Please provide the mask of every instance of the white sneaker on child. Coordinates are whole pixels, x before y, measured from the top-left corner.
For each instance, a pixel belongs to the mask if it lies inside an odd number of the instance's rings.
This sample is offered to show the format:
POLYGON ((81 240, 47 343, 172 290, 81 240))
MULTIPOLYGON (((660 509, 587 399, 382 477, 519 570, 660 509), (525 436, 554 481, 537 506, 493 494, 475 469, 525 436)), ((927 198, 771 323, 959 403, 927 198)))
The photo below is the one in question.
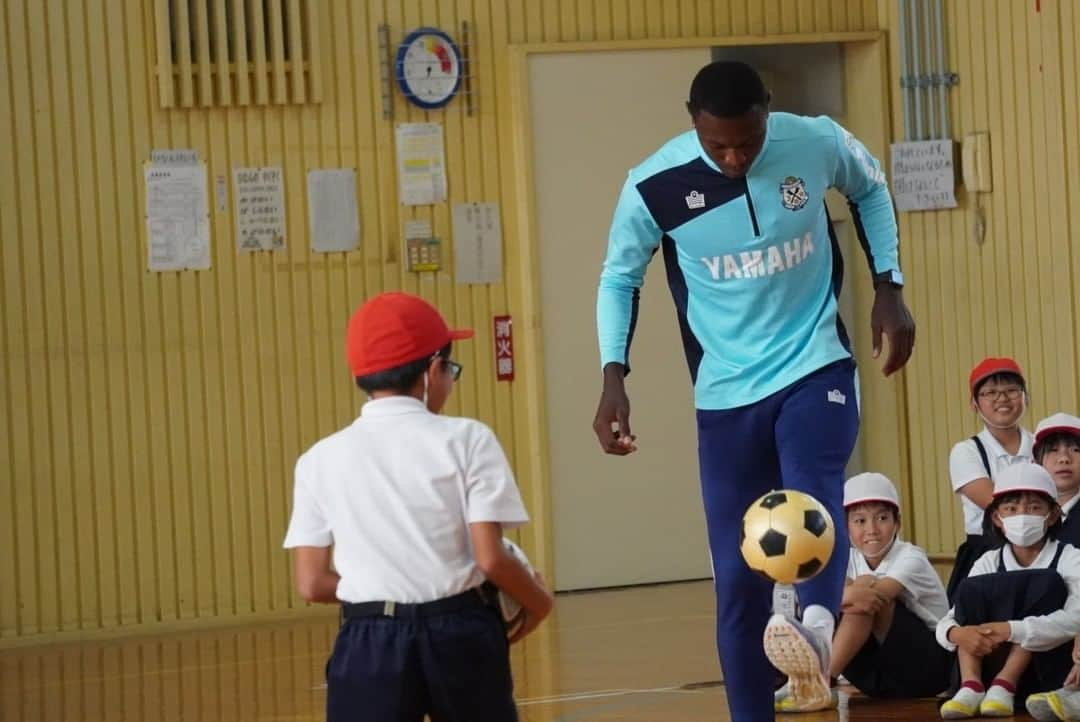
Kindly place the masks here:
POLYGON ((1048 700, 1050 705, 1057 717, 1057 719, 1071 721, 1075 721, 1080 720, 1080 689, 1064 687, 1048 694, 1048 700))
POLYGON ((990 686, 979 706, 980 715, 986 717, 1012 717, 1014 713, 1014 693, 997 684, 990 686))
POLYGON ((1025 703, 1025 706, 1028 712, 1032 717, 1040 722, 1054 722, 1062 718, 1055 713, 1053 706, 1050 701, 1051 696, 1055 694, 1054 692, 1046 692, 1029 695, 1025 703))
POLYGON ((787 695, 774 695, 774 706, 777 711, 792 712, 816 711, 836 708, 837 701, 829 685, 829 647, 819 635, 796 621, 775 613, 770 619, 766 627, 763 641, 765 653, 774 666, 790 678, 784 689, 787 695))
POLYGON ((986 696, 986 692, 977 692, 969 687, 962 687, 955 695, 941 706, 940 711, 942 719, 965 719, 972 718, 979 714, 982 700, 986 696))

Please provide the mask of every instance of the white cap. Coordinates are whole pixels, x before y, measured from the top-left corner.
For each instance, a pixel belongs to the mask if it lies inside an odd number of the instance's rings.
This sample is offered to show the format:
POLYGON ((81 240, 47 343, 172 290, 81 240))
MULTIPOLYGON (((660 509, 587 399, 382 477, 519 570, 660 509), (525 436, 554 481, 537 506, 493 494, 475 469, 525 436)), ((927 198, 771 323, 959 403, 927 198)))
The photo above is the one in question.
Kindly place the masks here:
POLYGON ((888 503, 899 509, 899 499, 897 491, 890 479, 881 473, 871 472, 865 472, 852 477, 844 485, 843 505, 845 509, 854 505, 873 501, 888 503))
POLYGON ((1036 427, 1035 438, 1035 443, 1038 444, 1052 434, 1062 432, 1069 433, 1080 437, 1080 418, 1066 413, 1058 412, 1040 421, 1036 427))
POLYGON ((1044 493, 1052 499, 1056 500, 1058 492, 1050 473, 1040 465, 1029 462, 1023 462, 1010 465, 998 473, 994 481, 993 497, 997 497, 1007 493, 1027 491, 1044 493))

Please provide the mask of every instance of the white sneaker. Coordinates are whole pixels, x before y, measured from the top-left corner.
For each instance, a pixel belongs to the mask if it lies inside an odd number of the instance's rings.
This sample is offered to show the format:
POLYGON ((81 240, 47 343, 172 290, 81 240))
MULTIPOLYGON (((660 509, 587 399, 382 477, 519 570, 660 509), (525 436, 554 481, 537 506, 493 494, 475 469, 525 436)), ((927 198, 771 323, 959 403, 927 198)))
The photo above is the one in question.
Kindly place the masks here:
POLYGON ((1025 703, 1025 707, 1031 716, 1040 722, 1054 722, 1061 719, 1055 712, 1053 706, 1050 701, 1051 696, 1055 694, 1054 692, 1045 692, 1029 695, 1025 703))
MULTIPOLYGON (((817 707, 813 709, 804 709, 791 695, 788 683, 785 683, 782 687, 774 692, 774 711, 778 713, 794 713, 812 711, 819 711, 817 707)), ((832 700, 829 709, 838 707, 840 702, 840 698, 838 689, 834 688, 830 690, 832 700)))
POLYGON ((1014 694, 1003 687, 998 685, 991 685, 979 705, 979 714, 984 717, 1012 717, 1014 713, 1014 694))
POLYGON ((1049 694, 1049 702, 1058 719, 1070 721, 1076 721, 1080 720, 1080 689, 1064 687, 1049 694))
POLYGON ((789 677, 789 682, 780 690, 788 690, 783 699, 774 695, 774 706, 778 711, 793 712, 825 710, 836 708, 837 699, 829 685, 829 647, 817 634, 796 621, 775 613, 770 619, 766 627, 763 641, 765 653, 774 666, 789 677))
POLYGON ((977 692, 969 687, 962 687, 955 695, 941 706, 940 711, 942 719, 966 719, 976 717, 980 712, 980 705, 986 695, 986 692, 977 692))

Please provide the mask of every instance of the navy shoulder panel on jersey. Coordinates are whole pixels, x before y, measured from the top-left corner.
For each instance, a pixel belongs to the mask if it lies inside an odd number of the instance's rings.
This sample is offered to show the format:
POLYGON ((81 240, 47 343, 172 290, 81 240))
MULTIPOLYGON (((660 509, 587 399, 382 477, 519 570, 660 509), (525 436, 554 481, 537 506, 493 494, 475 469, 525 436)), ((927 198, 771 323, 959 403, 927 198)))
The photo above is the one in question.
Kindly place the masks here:
POLYGON ((661 230, 666 233, 709 210, 724 204, 745 194, 747 186, 745 178, 731 179, 715 171, 699 156, 688 162, 665 169, 638 182, 636 186, 647 208, 661 230))

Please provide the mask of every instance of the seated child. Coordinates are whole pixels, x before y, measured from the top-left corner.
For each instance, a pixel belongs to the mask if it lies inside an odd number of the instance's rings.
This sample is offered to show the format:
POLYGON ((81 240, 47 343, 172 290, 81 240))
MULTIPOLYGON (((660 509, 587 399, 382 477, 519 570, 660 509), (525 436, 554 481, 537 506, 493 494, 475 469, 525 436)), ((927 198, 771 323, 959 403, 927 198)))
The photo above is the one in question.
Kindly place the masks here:
POLYGON ((1013 463, 1032 460, 1033 435, 1019 424, 1027 405, 1026 381, 1019 365, 1011 358, 986 358, 973 368, 969 376, 970 405, 983 422, 983 429, 978 434, 955 444, 950 454, 949 467, 952 488, 960 500, 963 510, 966 539, 957 550, 953 569, 946 588, 950 604, 960 582, 966 578, 974 562, 986 551, 996 547, 995 538, 982 535, 984 511, 992 496, 994 479, 1002 469, 1013 463))
MULTIPOLYGON (((851 544, 845 589, 841 604, 841 616, 834 634, 830 665, 831 677, 845 676, 857 689, 870 696, 896 698, 933 696, 948 688, 953 656, 936 643, 934 629, 948 609, 944 586, 922 549, 899 539, 900 519, 899 500, 895 485, 880 473, 862 473, 848 480, 844 488, 844 505, 851 544)), ((775 709, 779 712, 801 711, 783 688, 776 698, 775 709)))
POLYGON ((1060 688, 1072 666, 1070 641, 1080 632, 1080 550, 1056 539, 1061 526, 1061 512, 1056 500, 1057 490, 1048 471, 1034 463, 1015 463, 995 476, 993 497, 985 512, 984 535, 998 537, 1003 547, 985 552, 973 565, 970 575, 958 585, 953 607, 937 626, 937 641, 948 650, 956 649, 962 687, 940 709, 943 719, 961 719, 975 716, 1008 717, 1014 714, 1014 694, 1023 699, 1034 691, 1060 688))
MULTIPOLYGON (((1036 460, 1050 473, 1057 488, 1058 500, 1064 519, 1058 539, 1080 547, 1080 513, 1071 513, 1080 496, 1080 418, 1065 413, 1057 413, 1039 422, 1036 428, 1034 452, 1036 460)), ((1073 647, 1073 667, 1062 688, 1055 691, 1030 695, 1026 704, 1029 713, 1038 720, 1080 720, 1080 637, 1076 637, 1073 647)))

